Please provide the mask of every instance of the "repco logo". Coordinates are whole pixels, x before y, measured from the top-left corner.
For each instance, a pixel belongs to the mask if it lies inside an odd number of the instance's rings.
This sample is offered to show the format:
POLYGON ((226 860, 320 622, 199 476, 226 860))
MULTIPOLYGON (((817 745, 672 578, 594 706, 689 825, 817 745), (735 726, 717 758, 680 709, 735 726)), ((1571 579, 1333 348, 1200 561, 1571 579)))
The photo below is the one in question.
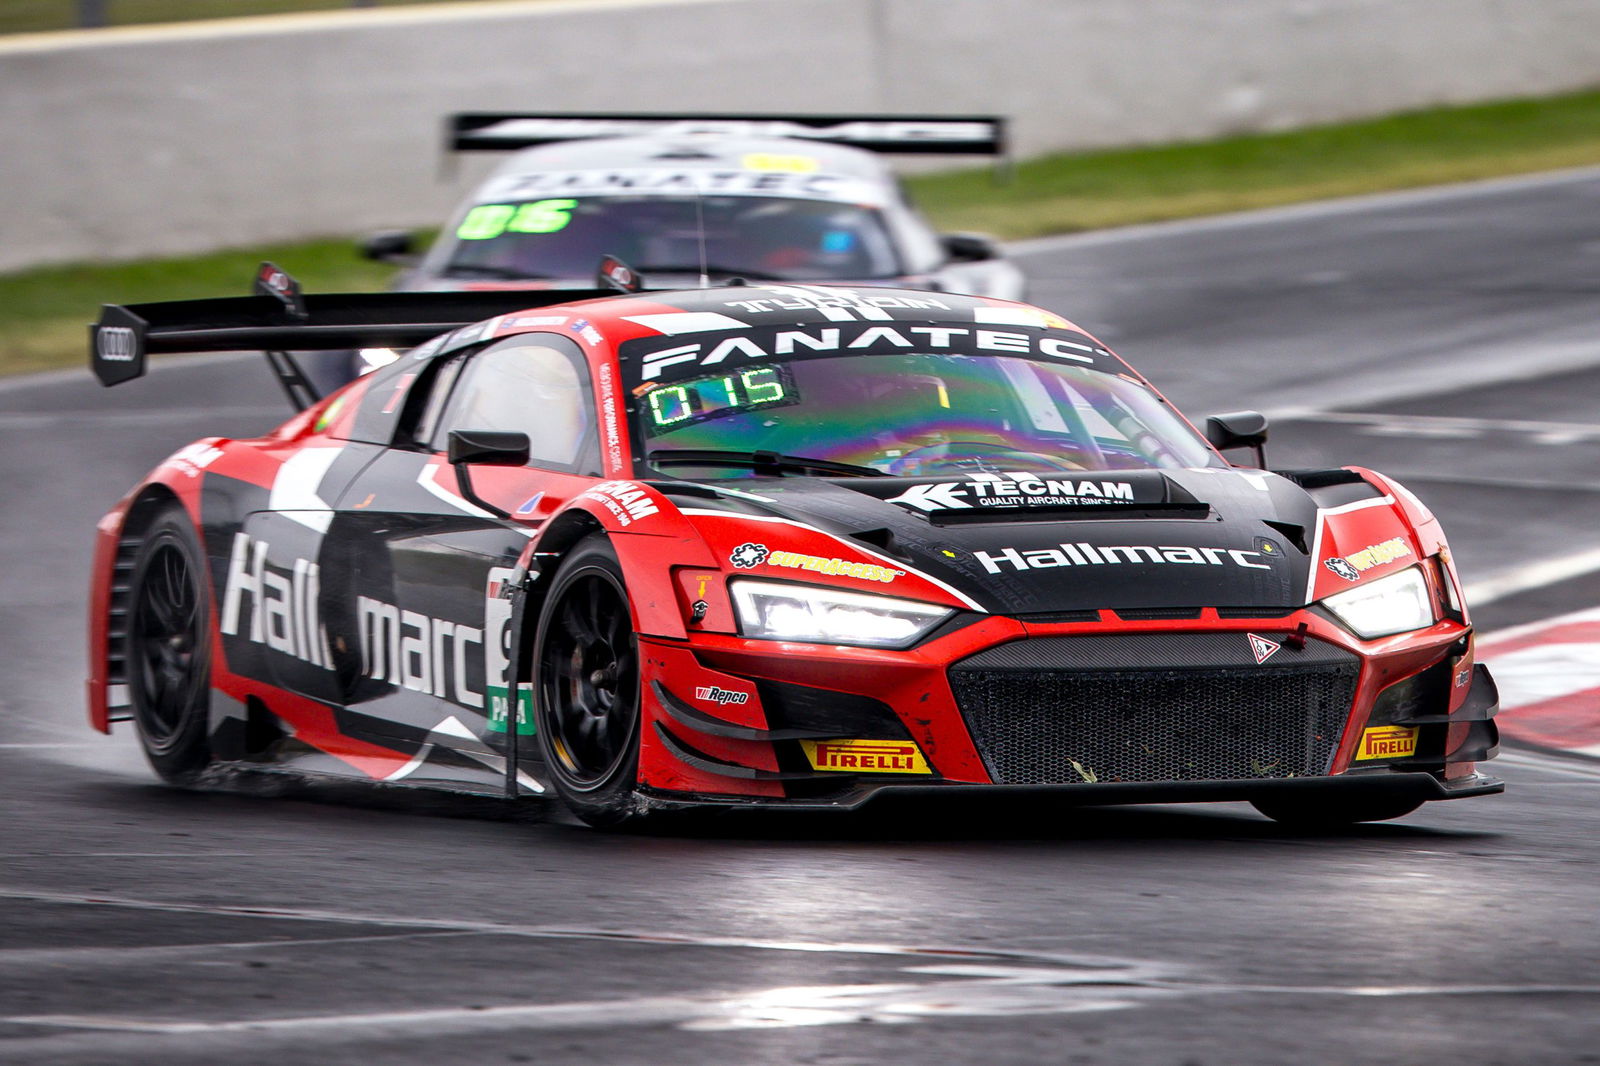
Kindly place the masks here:
POLYGON ((741 692, 727 690, 716 686, 700 686, 695 689, 696 699, 721 705, 728 704, 742 705, 747 703, 749 699, 749 694, 741 692))
POLYGON ((116 326, 100 327, 96 334, 96 350, 99 358, 106 361, 127 362, 134 360, 135 336, 133 328, 116 326))

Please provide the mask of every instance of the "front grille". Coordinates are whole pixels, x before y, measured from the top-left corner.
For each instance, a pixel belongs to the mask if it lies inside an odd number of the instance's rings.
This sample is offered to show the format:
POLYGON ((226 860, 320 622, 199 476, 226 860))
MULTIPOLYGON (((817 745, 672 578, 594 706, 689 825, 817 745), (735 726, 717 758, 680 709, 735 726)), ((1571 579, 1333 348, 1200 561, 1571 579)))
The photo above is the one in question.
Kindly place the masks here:
POLYGON ((1050 784, 1286 778, 1327 773, 1353 698, 1360 663, 1356 656, 1314 639, 1299 650, 1285 644, 1264 666, 1254 663, 1245 633, 1206 633, 1039 638, 1002 645, 956 663, 948 674, 962 714, 993 781, 1003 784, 1050 784))

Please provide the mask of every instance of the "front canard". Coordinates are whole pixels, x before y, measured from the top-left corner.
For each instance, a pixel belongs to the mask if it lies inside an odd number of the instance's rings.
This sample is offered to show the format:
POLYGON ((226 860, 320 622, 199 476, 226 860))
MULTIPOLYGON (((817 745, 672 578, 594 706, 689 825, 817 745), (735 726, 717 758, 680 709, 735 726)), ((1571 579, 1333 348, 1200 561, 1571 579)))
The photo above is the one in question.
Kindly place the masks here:
POLYGON ((1416 727, 1384 726, 1364 729, 1356 760, 1368 760, 1407 757, 1415 754, 1418 731, 1416 727))
POLYGON ((918 748, 912 741, 896 741, 853 739, 816 741, 804 740, 800 742, 812 767, 820 771, 926 774, 933 773, 918 748))

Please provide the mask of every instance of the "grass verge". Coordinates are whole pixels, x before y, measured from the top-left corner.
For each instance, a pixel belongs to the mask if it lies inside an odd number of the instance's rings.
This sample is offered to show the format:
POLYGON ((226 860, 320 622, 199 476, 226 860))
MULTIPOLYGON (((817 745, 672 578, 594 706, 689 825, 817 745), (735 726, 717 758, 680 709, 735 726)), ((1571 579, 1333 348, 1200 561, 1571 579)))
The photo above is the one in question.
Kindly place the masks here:
MULTIPOLYGON (((913 178, 912 193, 941 228, 983 230, 1013 239, 1590 164, 1600 164, 1600 90, 1554 98, 1432 110, 1355 123, 1192 144, 1056 155, 1022 163, 1010 184, 996 185, 986 171, 964 171, 913 178)), ((84 363, 84 328, 99 304, 243 294, 259 260, 271 259, 298 277, 309 291, 357 291, 381 288, 393 269, 359 259, 351 239, 330 239, 175 259, 41 269, 0 276, 0 374, 84 363)))

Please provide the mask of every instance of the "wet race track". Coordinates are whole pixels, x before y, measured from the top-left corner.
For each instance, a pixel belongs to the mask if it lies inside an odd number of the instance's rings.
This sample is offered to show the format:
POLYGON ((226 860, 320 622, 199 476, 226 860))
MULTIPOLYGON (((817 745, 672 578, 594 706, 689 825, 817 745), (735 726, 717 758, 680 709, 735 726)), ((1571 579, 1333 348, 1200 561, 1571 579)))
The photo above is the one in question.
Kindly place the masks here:
MULTIPOLYGON (((608 836, 500 803, 353 786, 283 787, 252 780, 229 792, 188 795, 157 786, 126 726, 110 739, 88 731, 82 706, 84 600, 92 523, 130 483, 178 445, 205 434, 250 435, 283 418, 283 404, 257 358, 206 358, 162 364, 148 379, 106 393, 81 372, 4 386, 0 702, 0 1061, 24 1063, 894 1063, 1600 1062, 1600 762, 1512 747, 1491 768, 1509 783, 1506 795, 1429 805, 1401 821, 1316 837, 1285 832, 1241 804, 1087 810, 954 806, 883 809, 855 818, 724 820, 686 831, 608 836)), ((1249 407, 1273 413, 1272 466, 1365 464, 1397 476, 1436 509, 1450 534, 1484 633, 1600 605, 1600 176, 1590 173, 1020 246, 1035 301, 1077 320, 1146 372, 1191 416, 1249 407)))

